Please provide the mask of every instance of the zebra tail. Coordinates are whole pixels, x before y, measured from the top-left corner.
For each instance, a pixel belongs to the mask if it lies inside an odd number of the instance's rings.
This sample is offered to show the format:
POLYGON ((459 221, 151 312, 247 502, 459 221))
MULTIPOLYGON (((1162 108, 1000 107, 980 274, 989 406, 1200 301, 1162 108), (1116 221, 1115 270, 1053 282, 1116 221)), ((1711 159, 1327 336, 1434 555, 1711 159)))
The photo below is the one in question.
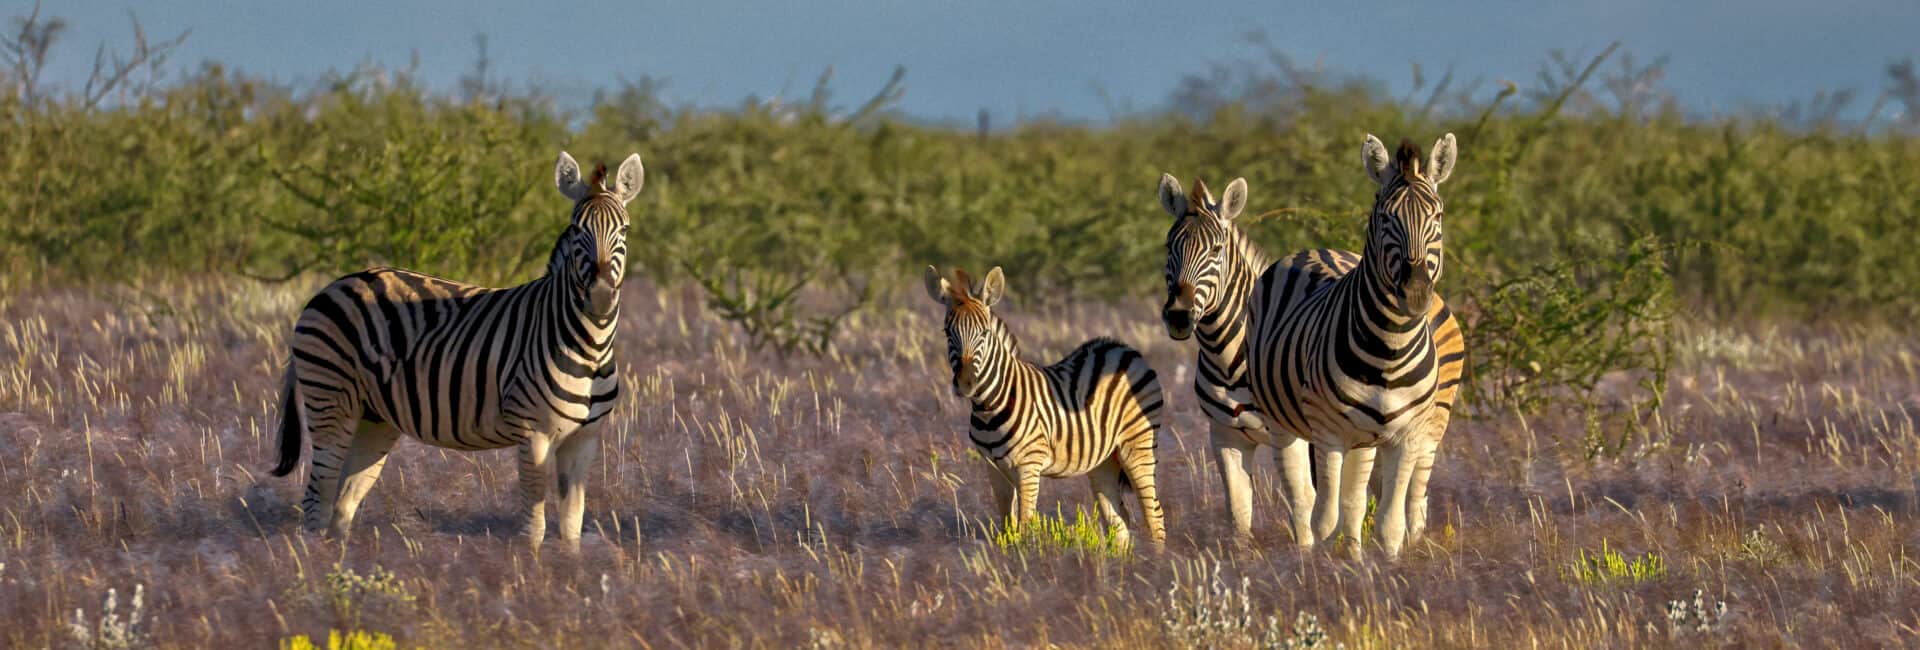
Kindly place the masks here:
POLYGON ((271 471, 272 476, 288 476, 297 465, 300 457, 302 439, 301 420, 296 399, 296 378, 293 364, 290 359, 285 375, 282 398, 280 406, 279 448, 278 463, 271 471))

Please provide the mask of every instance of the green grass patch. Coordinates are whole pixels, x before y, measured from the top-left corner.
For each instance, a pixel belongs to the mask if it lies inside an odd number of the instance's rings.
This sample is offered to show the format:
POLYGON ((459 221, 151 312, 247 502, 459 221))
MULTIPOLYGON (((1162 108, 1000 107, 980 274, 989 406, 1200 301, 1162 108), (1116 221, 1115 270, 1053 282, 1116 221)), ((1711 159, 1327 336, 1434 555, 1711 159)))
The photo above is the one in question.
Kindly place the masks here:
POLYGON ((991 542, 995 548, 1010 554, 1076 554, 1099 557, 1122 558, 1131 556, 1130 544, 1107 533, 1096 517, 1089 516, 1084 510, 1077 510, 1071 521, 1057 513, 1053 516, 1041 515, 1027 521, 1007 524, 993 532, 991 542))
POLYGON ((1568 569, 1567 576, 1574 581, 1587 584, 1636 583, 1664 578, 1668 571, 1665 561, 1659 554, 1651 552, 1637 556, 1627 556, 1612 548, 1604 539, 1601 548, 1595 553, 1582 548, 1568 569))

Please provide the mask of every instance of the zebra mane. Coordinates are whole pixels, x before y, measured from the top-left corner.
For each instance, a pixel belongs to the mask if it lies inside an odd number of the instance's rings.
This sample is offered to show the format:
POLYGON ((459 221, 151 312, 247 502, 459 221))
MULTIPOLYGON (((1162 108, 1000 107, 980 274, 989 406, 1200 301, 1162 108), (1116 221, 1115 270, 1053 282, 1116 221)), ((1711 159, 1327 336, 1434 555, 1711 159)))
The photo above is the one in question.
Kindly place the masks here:
POLYGON ((1212 196, 1203 179, 1196 176, 1194 180, 1194 185, 1189 194, 1188 202, 1190 211, 1205 214, 1212 214, 1213 208, 1212 196))
POLYGON ((970 279, 969 274, 963 269, 955 267, 954 272, 955 282, 949 286, 949 291, 953 299, 953 304, 958 305, 965 301, 972 300, 970 279))
POLYGON ((1418 178, 1421 172, 1420 168, 1422 155, 1421 151, 1410 139, 1403 139, 1395 154, 1395 161, 1399 169, 1399 174, 1404 178, 1409 179, 1418 178))
POLYGON ((588 185, 591 191, 598 193, 603 193, 607 192, 604 182, 607 174, 607 166, 603 163, 599 163, 595 168, 588 185))

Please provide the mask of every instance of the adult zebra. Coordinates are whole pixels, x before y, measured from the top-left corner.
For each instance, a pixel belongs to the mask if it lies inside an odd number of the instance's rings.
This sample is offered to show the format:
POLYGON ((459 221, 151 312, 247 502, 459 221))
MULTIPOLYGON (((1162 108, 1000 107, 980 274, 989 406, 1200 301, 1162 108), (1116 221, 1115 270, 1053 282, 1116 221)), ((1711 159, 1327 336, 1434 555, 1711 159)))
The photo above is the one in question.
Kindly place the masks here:
MULTIPOLYGON (((1210 425, 1210 446, 1227 495, 1228 508, 1239 543, 1251 541, 1251 490, 1247 461, 1259 445, 1275 446, 1292 508, 1291 523, 1297 545, 1310 546, 1316 541, 1311 510, 1304 505, 1316 497, 1310 479, 1307 443, 1290 435, 1275 436, 1255 408, 1246 380, 1247 309, 1259 273, 1270 264, 1264 252, 1234 223, 1247 204, 1248 185, 1242 177, 1234 179, 1217 202, 1202 180, 1196 179, 1191 193, 1184 192, 1177 178, 1164 173, 1158 190, 1161 207, 1175 219, 1167 234, 1166 299, 1161 316, 1171 339, 1198 339, 1194 389, 1210 425)), ((1308 266, 1322 264, 1317 256, 1293 261, 1308 266)))
POLYGON ((992 485, 1002 515, 1022 522, 1035 516, 1040 477, 1087 476, 1109 534, 1124 545, 1129 538, 1122 488, 1137 490, 1152 545, 1158 549, 1165 544, 1164 515, 1157 495, 1155 454, 1163 396, 1155 373, 1138 351, 1111 338, 1090 339, 1054 365, 1042 367, 1020 359, 1017 340, 990 308, 1004 295, 1004 276, 997 266, 975 287, 965 272, 957 269, 951 284, 930 265, 924 279, 929 296, 946 308, 945 329, 954 393, 971 402, 970 438, 1002 474, 992 485))
POLYGON ((585 481, 600 444, 596 423, 612 409, 618 392, 612 343, 626 256, 627 204, 641 191, 644 170, 638 153, 625 159, 608 188, 604 164, 584 183, 575 159, 562 151, 554 174, 558 191, 573 202, 571 222, 557 240, 544 277, 505 290, 479 287, 400 269, 378 268, 339 278, 306 303, 294 329, 290 367, 285 377, 277 477, 289 474, 298 463, 303 431, 311 438, 312 458, 303 505, 306 528, 317 529, 330 523, 333 536, 346 537, 357 507, 377 478, 393 445, 403 433, 440 447, 477 451, 518 445, 524 532, 536 548, 545 536, 544 500, 552 456, 558 456, 562 539, 577 544, 584 510, 585 481))
POLYGON ((1442 201, 1437 189, 1452 172, 1458 152, 1453 134, 1439 139, 1430 158, 1423 160, 1418 148, 1404 141, 1390 162, 1386 146, 1369 134, 1362 148, 1365 171, 1378 186, 1362 254, 1311 250, 1271 266, 1260 276, 1253 295, 1248 377, 1256 407, 1278 434, 1308 438, 1323 451, 1318 480, 1322 494, 1338 489, 1341 527, 1358 557, 1371 459, 1348 451, 1378 448, 1385 473, 1376 530, 1386 554, 1396 557, 1405 539, 1417 539, 1425 526, 1425 492, 1435 453, 1450 416, 1465 357, 1464 339, 1448 308, 1433 289, 1442 271, 1442 201))

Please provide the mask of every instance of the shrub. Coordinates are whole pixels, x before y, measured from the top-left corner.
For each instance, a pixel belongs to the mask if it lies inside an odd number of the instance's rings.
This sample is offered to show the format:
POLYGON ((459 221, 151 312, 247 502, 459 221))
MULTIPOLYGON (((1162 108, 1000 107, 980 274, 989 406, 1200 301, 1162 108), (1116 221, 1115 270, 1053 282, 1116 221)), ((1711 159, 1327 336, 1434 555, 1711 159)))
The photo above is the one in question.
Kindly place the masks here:
POLYGON ((1044 554, 1059 553, 1071 553, 1102 557, 1124 558, 1130 556, 1131 548, 1120 539, 1107 533, 1097 518, 1088 516, 1084 510, 1077 510, 1074 519, 1069 521, 1059 516, 1037 516, 1029 520, 1001 526, 991 537, 992 544, 1003 552, 1044 554))
POLYGON ((1568 571, 1568 575, 1575 581, 1592 584, 1603 584, 1615 582, 1628 582, 1635 583, 1664 578, 1667 573, 1666 563, 1659 554, 1650 552, 1636 557, 1628 557, 1613 549, 1604 540, 1598 553, 1590 553, 1582 548, 1568 571))

